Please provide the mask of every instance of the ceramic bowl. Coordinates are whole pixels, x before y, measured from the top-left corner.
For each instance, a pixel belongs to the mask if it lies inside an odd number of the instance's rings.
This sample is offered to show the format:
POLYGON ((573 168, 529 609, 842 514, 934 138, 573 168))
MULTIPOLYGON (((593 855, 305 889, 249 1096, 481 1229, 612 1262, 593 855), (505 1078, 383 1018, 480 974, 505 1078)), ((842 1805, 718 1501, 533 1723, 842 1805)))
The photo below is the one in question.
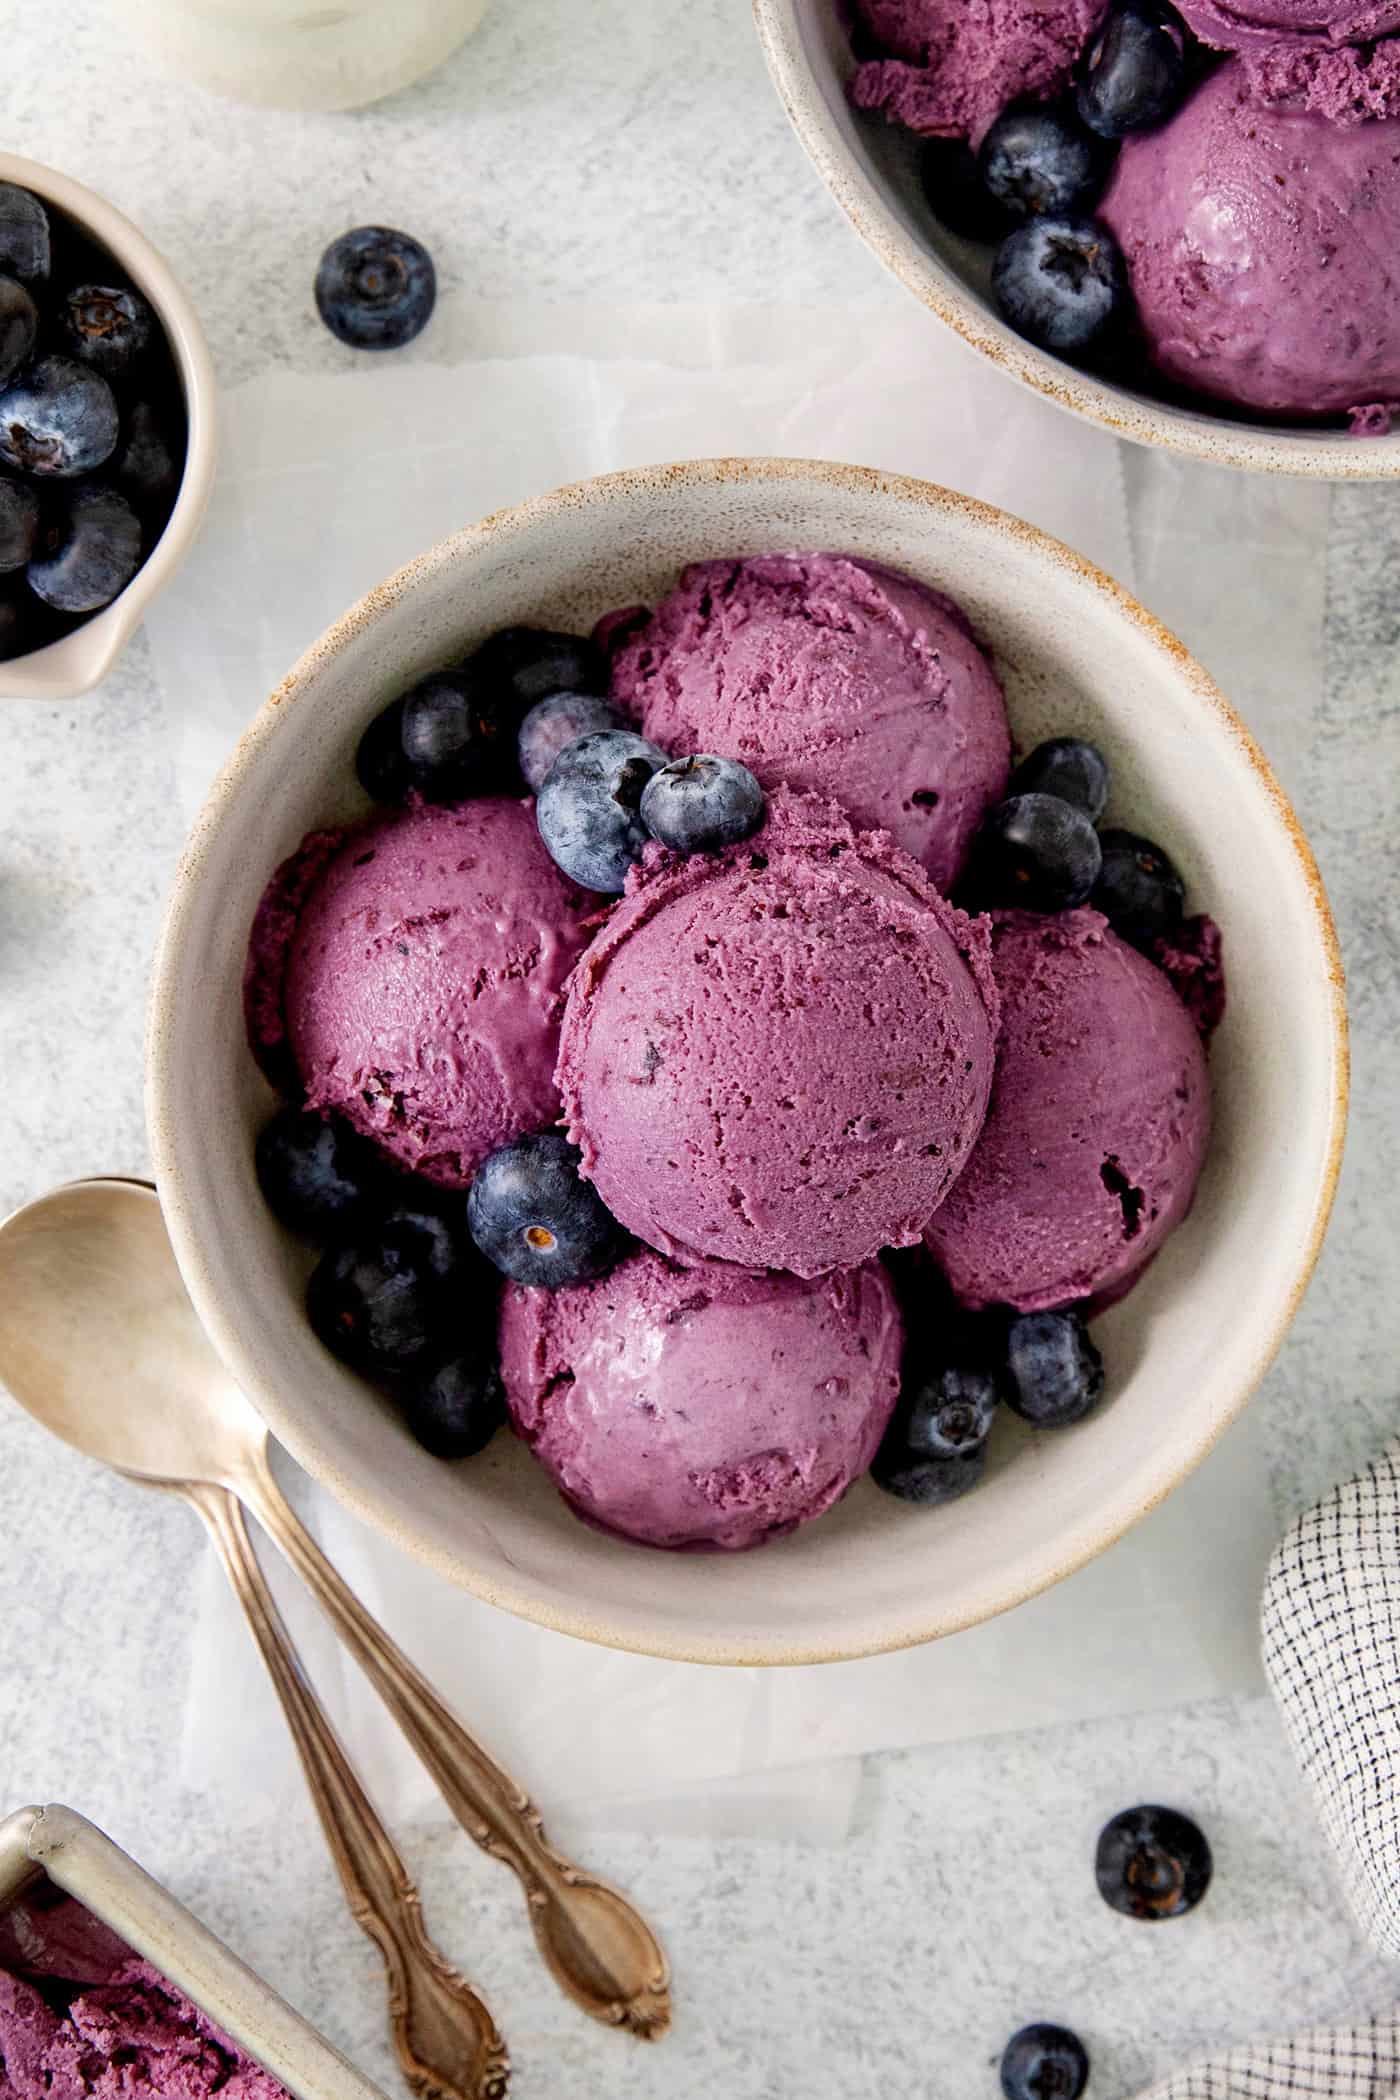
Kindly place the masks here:
POLYGON ((753 0, 754 16, 770 72, 794 129, 814 166, 867 245, 920 301, 1005 374, 1118 435, 1218 465, 1317 478, 1375 480, 1400 475, 1400 429, 1385 438, 1354 439, 1341 430, 1309 429, 1244 420, 1221 410, 1194 409, 1088 374, 1027 342, 998 317, 990 296, 990 250, 951 235, 930 210, 917 180, 918 139, 879 118, 858 115, 848 104, 845 85, 854 69, 841 0, 753 0))
POLYGON ((116 600, 62 638, 32 653, 0 662, 0 698, 65 699, 88 691, 106 675, 144 616, 147 607, 174 574, 196 536, 212 487, 216 462, 216 381, 211 357, 195 308, 167 262, 119 210, 80 183, 39 163, 0 152, 0 180, 22 185, 63 213, 109 251, 153 307, 166 334, 183 389, 188 429, 184 474, 172 514, 144 565, 116 600))
POLYGON ((0 1824, 0 1917, 43 1875, 77 1901, 165 1976, 223 2032, 284 2085, 293 2100, 384 2100, 383 2094, 350 2066, 341 2055, 101 1831, 70 1808, 54 1806, 18 1810, 0 1824))
POLYGON ((150 1131, 169 1228, 191 1296, 230 1369, 290 1451, 344 1503, 451 1580, 525 1617, 604 1643, 703 1661, 799 1662, 874 1652, 961 1629, 1028 1598, 1106 1547, 1188 1474, 1242 1406, 1280 1343, 1312 1267, 1331 1199, 1345 1115, 1345 1015, 1336 941, 1314 863, 1281 791, 1242 723, 1183 648, 1117 586, 1061 545, 1009 516, 927 484, 850 467, 778 459, 698 462, 601 477, 498 514, 435 547, 363 599, 308 652, 258 714, 209 797, 180 866, 158 956, 148 1046, 150 1131), (255 1186, 252 1145, 273 1101, 244 1044, 240 997, 245 944, 263 882, 309 829, 363 809, 351 766, 359 734, 390 697, 503 624, 527 619, 583 630, 606 608, 656 598, 694 558, 781 549, 844 549, 905 569, 959 599, 996 656, 1019 745, 1059 730, 1098 738, 1116 770, 1111 818, 1161 838, 1183 867, 1193 903, 1223 924, 1232 999, 1212 1055, 1217 1134, 1193 1213, 1135 1292, 1099 1324, 1114 1397, 1073 1430, 1023 1443, 1008 1422, 980 1491, 934 1514, 897 1503, 864 1480, 828 1517, 759 1552, 730 1556, 665 1555, 598 1534, 575 1520, 525 1449, 503 1434, 480 1459, 449 1469, 422 1453, 388 1404, 330 1359, 310 1333, 301 1299, 310 1258, 274 1225, 255 1186))

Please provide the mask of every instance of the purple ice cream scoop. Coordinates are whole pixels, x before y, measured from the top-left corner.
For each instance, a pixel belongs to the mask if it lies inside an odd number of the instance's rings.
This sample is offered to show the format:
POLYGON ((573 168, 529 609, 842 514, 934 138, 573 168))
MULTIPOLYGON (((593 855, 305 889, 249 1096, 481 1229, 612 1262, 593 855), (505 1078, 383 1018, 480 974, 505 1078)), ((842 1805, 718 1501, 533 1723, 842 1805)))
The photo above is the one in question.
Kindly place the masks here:
POLYGON ((338 1111, 399 1165, 446 1186, 465 1186, 482 1158, 509 1139, 552 1123, 560 1112, 553 1077, 560 993, 601 901, 564 880, 540 841, 531 803, 485 797, 453 808, 413 803, 343 832, 312 834, 275 875, 265 894, 251 935, 244 1004, 251 1044, 270 1072, 284 1079, 289 1054, 311 1107, 338 1111))
POLYGON ((855 0, 853 12, 863 36, 862 49, 873 43, 881 54, 859 63, 850 85, 855 106, 876 111, 919 133, 969 138, 974 145, 1008 104, 1021 99, 1048 100, 1065 92, 1083 49, 1104 15, 1108 0, 855 0))
POLYGON ((1221 65, 1166 126, 1126 140, 1100 211, 1123 248, 1149 357, 1163 378, 1198 393, 1284 418, 1350 412, 1400 399, 1400 118, 1341 125, 1305 109, 1264 102, 1253 92, 1242 60, 1221 65))
POLYGON ((1176 0, 1177 9, 1195 36, 1217 49, 1234 51, 1284 42, 1330 45, 1369 43, 1400 29, 1400 0, 1176 0))
POLYGON ((1112 933, 1097 911, 1083 909, 1054 916, 998 913, 993 932, 993 964, 1002 1001, 1002 1029, 986 1125, 959 1180, 928 1224, 925 1240, 959 1299, 969 1306, 1008 1305, 1027 1312, 1123 1294, 1189 1210, 1207 1149, 1211 1119, 1209 1079, 1197 1023, 1162 971, 1112 933))
POLYGON ((871 1463, 897 1397, 902 1336, 892 1287, 878 1263, 806 1283, 792 1276, 749 1274, 722 1264, 683 1269, 643 1250, 597 1283, 549 1292, 510 1285, 503 1298, 500 1327, 502 1369, 514 1423, 571 1504, 596 1524, 651 1546, 743 1549, 764 1543, 823 1513, 871 1463))
POLYGON ((646 1243, 680 1260, 719 1259, 811 1277, 866 1261, 884 1246, 913 1244, 964 1163, 982 1125, 991 1079, 998 1001, 988 962, 988 924, 953 910, 918 866, 884 834, 858 832, 835 804, 776 790, 763 829, 738 847, 683 859, 654 846, 570 978, 557 1074, 571 1138, 608 1209, 646 1243))
POLYGON ((840 554, 797 554, 702 562, 689 567, 649 620, 622 640, 612 660, 612 695, 651 740, 672 753, 707 752, 742 760, 767 787, 782 784, 826 795, 842 803, 859 827, 884 829, 947 890, 959 874, 984 813, 1005 793, 1011 746, 1001 685, 960 611, 943 595, 900 573, 840 554))

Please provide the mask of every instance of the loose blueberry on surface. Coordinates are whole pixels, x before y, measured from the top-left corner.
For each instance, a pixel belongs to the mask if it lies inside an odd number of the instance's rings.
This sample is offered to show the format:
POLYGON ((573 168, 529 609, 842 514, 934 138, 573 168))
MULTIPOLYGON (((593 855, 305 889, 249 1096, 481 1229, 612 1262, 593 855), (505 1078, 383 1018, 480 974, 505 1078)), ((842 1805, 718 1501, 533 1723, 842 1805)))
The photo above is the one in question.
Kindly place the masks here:
POLYGON ((1036 1428, 1065 1427, 1084 1418, 1103 1395, 1105 1380, 1102 1358, 1089 1334, 1082 1315, 1073 1311, 1045 1311, 1018 1315, 1010 1321, 1006 1335, 1007 1403, 1036 1428))
POLYGON ((903 1441, 914 1454, 931 1459, 961 1458, 985 1443, 991 1431, 1001 1396, 999 1379, 989 1367, 951 1362, 906 1381, 901 1406, 903 1441))
POLYGON ((597 695, 563 691, 554 693, 532 706, 521 723, 517 743, 519 768, 530 791, 537 794, 557 758, 569 745, 585 735, 621 728, 620 718, 607 700, 597 695))
POLYGON ((522 1284, 555 1288, 599 1277, 615 1266, 626 1246, 625 1236, 590 1183, 580 1177, 578 1151, 557 1131, 523 1136, 495 1152, 481 1165, 468 1192, 467 1219, 476 1245, 503 1274, 522 1284))
POLYGON ((653 774, 643 790, 640 807, 641 818, 653 838, 677 853, 713 852, 751 836, 763 823, 766 806, 763 790, 753 773, 738 761, 705 753, 676 759, 653 774))
POLYGON ((628 869, 640 857, 649 836, 639 811, 642 795, 651 777, 667 763, 665 754, 650 742, 626 730, 591 733, 569 745, 555 762, 539 791, 535 812, 542 841, 558 866, 576 883, 601 893, 618 894, 624 889, 628 869))
POLYGON ((482 681, 465 671, 431 673, 405 694, 399 734, 413 784, 429 801, 450 802, 486 792, 502 783, 514 745, 482 681))
POLYGON ((871 1467, 871 1477, 879 1487, 898 1498, 924 1507, 938 1507, 957 1499, 976 1487, 985 1475, 987 1452, 983 1443, 954 1458, 931 1458, 919 1455, 887 1434, 871 1467))
POLYGON ((986 906, 1052 913, 1076 907, 1088 899, 1100 872, 1101 855, 1098 837, 1088 816, 1071 804, 1047 793, 1016 794, 991 812, 977 841, 969 880, 977 900, 986 906))
POLYGON ((38 311, 28 290, 14 278, 0 275, 0 385, 5 385, 31 355, 38 335, 39 323, 38 311))
POLYGON ((999 310, 1010 325, 1032 343, 1058 354, 1083 357, 1104 346, 1125 316, 1130 298, 1123 257, 1111 233, 1099 221, 1070 217, 1034 219, 1004 240, 993 263, 992 288, 999 310))
POLYGON ((345 233, 326 248, 315 276, 315 299, 322 321, 338 339, 356 349, 379 350, 401 347, 419 334, 432 313, 436 296, 435 270, 430 255, 416 239, 394 229, 366 225, 345 233))
POLYGON ((386 1177, 373 1147, 339 1118, 288 1106, 277 1113, 259 1134, 255 1149, 255 1167, 260 1188, 271 1212, 290 1229, 314 1241, 342 1235, 364 1217, 383 1190, 386 1177))
POLYGON ((30 589, 44 602, 62 613, 91 613, 110 603, 128 584, 142 564, 142 535, 140 522, 130 504, 118 491, 104 485, 88 482, 54 500, 42 524, 26 574, 30 589))
POLYGON ((461 1287, 469 1272, 470 1256, 446 1219, 430 1211, 399 1210, 331 1247, 318 1264, 308 1284, 307 1307, 311 1327, 326 1347, 343 1362, 368 1376, 391 1379, 425 1370, 440 1353, 450 1321, 460 1317, 461 1287))
POLYGON ((360 783, 373 800, 388 803, 402 803, 413 785, 413 772, 403 747, 402 735, 405 700, 400 698, 381 711, 362 734, 356 753, 355 770, 360 783))
POLYGON ((97 372, 64 356, 48 355, 37 360, 0 393, 0 460, 11 466, 39 476, 71 477, 85 474, 104 462, 116 447, 119 430, 118 410, 108 383, 97 372))
POLYGON ((1017 222, 1020 215, 1011 213, 986 187, 977 157, 963 140, 931 138, 920 148, 919 181, 929 207, 948 230, 964 238, 989 244, 999 243, 1017 222))
POLYGON ((167 508, 173 501, 182 476, 184 445, 176 438, 174 421, 150 401, 136 401, 125 414, 122 435, 108 470, 110 478, 137 507, 153 511, 167 508))
POLYGON ((1187 91, 1186 29, 1178 13, 1163 0, 1117 0, 1087 48, 1075 99, 1079 117, 1094 133, 1109 141, 1162 124, 1178 108, 1187 91))
POLYGON ((1069 217, 1091 210, 1102 192, 1114 155, 1104 141, 1086 130, 1068 110, 1039 105, 1008 110, 992 124, 982 143, 977 161, 986 192, 1016 221, 1035 216, 1069 217))
POLYGON ((24 483, 0 476, 0 574, 24 568, 32 553, 39 521, 39 501, 33 489, 24 483))
POLYGON ((1095 1873, 1098 1890, 1110 1907, 1131 1918, 1153 1921, 1184 1915, 1200 1903, 1210 1884, 1214 1864, 1209 1844, 1196 1824, 1178 1811, 1154 1805, 1142 1805, 1117 1814, 1102 1830, 1096 1848, 1095 1873))
POLYGON ((406 1420, 417 1441, 432 1455, 443 1460, 461 1460, 484 1449, 507 1418, 504 1389, 492 1343, 465 1347, 421 1382, 415 1381, 397 1395, 406 1420))
POLYGON ((537 702, 557 693, 607 696, 609 685, 608 665, 602 650, 592 639, 567 632, 517 625, 493 632, 466 660, 471 671, 494 688, 501 711, 518 723, 537 702))
POLYGON ((1089 2057, 1082 2043, 1072 2031, 1051 2023, 1037 2022, 1022 2029, 1009 2040, 1000 2064, 1000 2079, 1005 2100, 1078 2100, 1086 2087, 1089 2071, 1089 2057))
POLYGON ((155 316, 146 300, 131 287, 87 283, 72 288, 60 302, 56 318, 56 333, 64 352, 114 380, 127 375, 149 348, 156 332, 155 316))
POLYGON ((1102 866, 1090 900, 1122 938, 1143 949, 1174 930, 1183 920, 1185 901, 1184 883, 1167 855, 1154 842, 1125 830, 1109 829, 1101 834, 1102 866))
POLYGON ((1053 796, 1083 811, 1091 824, 1097 824, 1107 804, 1110 788, 1110 771, 1106 761, 1095 745, 1074 737, 1058 737, 1037 745, 1012 773, 1009 795, 1040 794, 1053 796))
POLYGON ((0 182, 0 270, 30 285, 42 283, 48 277, 51 264, 51 242, 48 215, 41 201, 30 192, 9 182, 0 182))

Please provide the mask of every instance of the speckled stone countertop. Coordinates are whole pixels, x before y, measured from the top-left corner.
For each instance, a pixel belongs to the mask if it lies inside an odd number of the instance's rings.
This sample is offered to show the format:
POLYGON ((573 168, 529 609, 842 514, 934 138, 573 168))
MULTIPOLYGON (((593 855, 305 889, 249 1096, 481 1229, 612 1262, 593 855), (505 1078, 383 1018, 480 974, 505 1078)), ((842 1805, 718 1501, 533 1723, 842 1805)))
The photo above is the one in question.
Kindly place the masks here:
MULTIPOLYGON (((878 2093, 882 2100, 967 2100, 996 2091, 993 2062, 1008 2031, 1028 2017, 1061 2018, 1083 2030, 1095 2054, 1094 2096, 1115 2100, 1202 2048, 1391 2006, 1398 1986, 1352 1928, 1269 1704, 1244 1700, 869 1760, 852 1837, 841 1846, 619 1837, 589 1845, 592 1861, 635 1892, 666 1932, 678 1974, 677 2027, 660 2051, 637 2050, 576 2016, 539 1969, 514 1887, 444 1824, 406 1834, 439 1941, 482 1983, 510 2034, 521 2100, 568 2092, 683 2100, 878 2093), (1216 1847, 1218 1884, 1190 1928, 1126 1932, 1093 1895, 1085 1863, 1099 1821, 1129 1800, 1174 1799, 1196 1811, 1216 1847)), ((839 301, 868 308, 873 328, 901 297, 835 212, 806 166, 769 90, 742 0, 494 0, 482 31, 432 81, 356 117, 292 117, 229 108, 156 78, 92 0, 9 11, 4 33, 3 143, 88 180, 128 211, 172 259, 203 313, 224 383, 282 364, 331 371, 347 356, 320 330, 305 290, 325 240, 366 217, 408 226, 428 241, 447 286, 483 298, 839 301)), ((109 1829, 393 2093, 375 1957, 353 1929, 310 1814, 236 1838, 225 1807, 171 1785, 188 1663, 184 1600, 203 1543, 186 1512, 99 1476, 0 1401, 0 1811, 34 1797, 66 1799, 109 1829)), ((1356 1060, 1353 1138, 1335 1226, 1302 1318, 1256 1405, 1282 1505, 1298 1508, 1400 1425, 1400 1204, 1400 849, 1392 792, 1400 770, 1400 495, 1354 486, 1316 500, 1316 573, 1326 584, 1326 678, 1305 712, 1272 696, 1266 670, 1241 695, 1318 848, 1348 953, 1356 1060)), ((8 1074, 0 1210, 84 1171, 142 1172, 141 1033, 146 968, 180 837, 145 641, 139 636, 102 690, 73 705, 0 704, 0 1031, 8 1074)))

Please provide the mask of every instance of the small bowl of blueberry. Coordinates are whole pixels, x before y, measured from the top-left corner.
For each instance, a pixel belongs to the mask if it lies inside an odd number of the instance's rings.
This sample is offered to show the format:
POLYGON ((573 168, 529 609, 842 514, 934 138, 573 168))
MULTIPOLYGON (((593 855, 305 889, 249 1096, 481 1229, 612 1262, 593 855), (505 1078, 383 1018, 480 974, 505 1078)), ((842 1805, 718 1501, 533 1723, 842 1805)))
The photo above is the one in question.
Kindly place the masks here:
POLYGON ((88 690, 107 673, 155 594, 173 573, 199 526, 212 481, 215 455, 213 369, 205 339, 190 300, 161 256, 119 211, 82 185, 39 164, 0 153, 0 697, 63 698, 88 690))

